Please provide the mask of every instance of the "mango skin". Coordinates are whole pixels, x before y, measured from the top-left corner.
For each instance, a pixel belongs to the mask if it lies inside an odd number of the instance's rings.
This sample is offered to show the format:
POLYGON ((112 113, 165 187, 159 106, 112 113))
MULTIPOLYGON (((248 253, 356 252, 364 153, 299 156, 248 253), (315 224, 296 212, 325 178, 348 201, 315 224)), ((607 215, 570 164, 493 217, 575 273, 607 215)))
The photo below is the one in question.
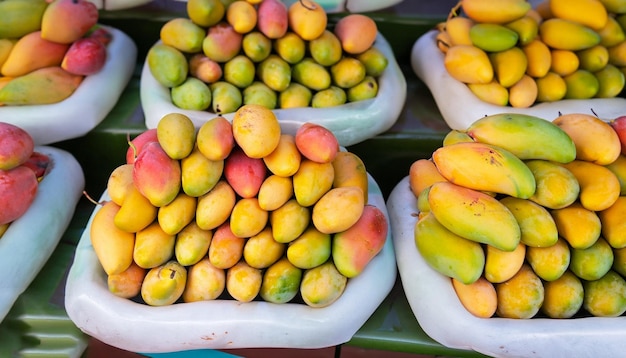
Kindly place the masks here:
POLYGON ((292 198, 279 208, 269 213, 269 222, 272 229, 272 233, 274 240, 280 243, 288 243, 294 240, 302 234, 310 224, 311 218, 311 208, 300 205, 297 200, 292 198))
POLYGON ((120 207, 120 209, 115 216, 115 225, 120 229, 127 232, 135 233, 145 228, 153 222, 157 218, 158 208, 151 204, 147 197, 141 194, 134 184, 131 183, 127 193, 120 207))
POLYGON ((565 239, 573 249, 585 249, 593 245, 599 238, 601 234, 601 222, 596 212, 584 208, 578 201, 564 208, 552 210, 551 213, 555 221, 559 235, 565 239))
POLYGON ((94 216, 90 228, 90 240, 96 255, 103 269, 107 275, 111 275, 120 273, 126 270, 133 263, 133 250, 135 243, 135 234, 126 232, 118 228, 114 223, 114 217, 121 207, 112 201, 109 201, 104 203, 94 216))
POLYGON ((486 318, 492 317, 495 313, 497 305, 497 300, 495 288, 493 284, 483 277, 480 277, 478 280, 470 284, 466 285, 455 279, 451 279, 454 289, 462 305, 472 314, 477 317, 486 318))
POLYGON ((332 188, 321 197, 313 206, 311 220, 314 226, 321 232, 329 234, 337 233, 347 230, 355 224, 361 217, 363 213, 365 204, 363 195, 361 189, 357 187, 343 187, 341 188, 332 188))
POLYGON ((511 278, 519 271, 525 260, 526 248, 524 244, 520 243, 513 251, 502 251, 490 245, 486 245, 485 254, 486 258, 484 272, 484 276, 490 283, 501 283, 511 278))
POLYGON ((294 194, 296 199, 299 204, 306 207, 314 205, 332 186, 334 178, 334 169, 332 163, 317 163, 304 158, 300 164, 298 171, 292 176, 293 182, 294 194))
POLYGON ((568 270, 564 272, 562 276, 553 281, 544 282, 544 301, 540 310, 551 318, 570 318, 576 314, 581 308, 583 303, 584 291, 581 280, 568 270))
POLYGON ((211 264, 218 268, 225 269, 229 269, 239 262, 242 257, 245 240, 246 239, 235 236, 231 230, 228 221, 219 226, 214 232, 211 244, 209 247, 208 256, 211 264))
POLYGON ((224 160, 211 160, 201 153, 197 145, 188 156, 180 161, 181 169, 181 186, 184 193, 192 197, 199 197, 205 194, 215 187, 216 183, 221 179, 224 168, 224 160))
POLYGON ((320 265, 327 261, 331 256, 331 243, 332 235, 319 232, 314 226, 309 226, 301 235, 287 245, 286 256, 291 263, 295 266, 302 269, 309 269, 320 265))
POLYGON ((119 297, 126 298, 132 298, 137 296, 141 290, 142 283, 147 273, 147 270, 138 266, 134 261, 125 271, 107 276, 107 286, 110 292, 119 297))
POLYGON ((238 237, 248 238, 261 232, 267 225, 269 218, 269 213, 261 208, 256 197, 250 198, 243 198, 236 202, 231 213, 230 222, 231 231, 238 237))
POLYGON ((302 281, 300 287, 300 293, 304 302, 309 306, 317 308, 326 307, 335 302, 343 293, 346 287, 348 279, 339 272, 331 259, 323 264, 311 269, 305 270, 303 274, 302 281))
POLYGON ((360 188, 363 193, 364 203, 368 203, 369 180, 365 165, 361 158, 353 152, 345 151, 339 151, 332 162, 334 170, 333 188, 354 186, 360 188))
POLYGON ((328 163, 333 161, 339 151, 339 143, 332 131, 327 128, 317 124, 309 122, 306 122, 296 131, 295 138, 296 147, 304 157, 315 162, 322 163, 328 163))
POLYGON ((197 199, 182 192, 180 192, 173 201, 168 204, 163 206, 158 209, 157 218, 159 225, 165 233, 172 235, 176 235, 185 227, 192 222, 195 216, 197 203, 197 199))
POLYGON ((190 118, 184 114, 176 113, 169 113, 162 117, 157 124, 157 138, 162 148, 168 155, 171 159, 182 159, 188 156, 194 148, 195 144, 196 133, 194 125, 190 118))
POLYGON ((283 255, 287 246, 274 240, 271 227, 266 226, 261 232, 247 239, 244 245, 243 252, 243 257, 246 262, 249 265, 255 268, 264 269, 270 266, 280 259, 283 255))
POLYGON ((548 209, 558 209, 566 207, 575 202, 578 198, 580 191, 580 186, 575 176, 566 168, 554 162, 538 159, 524 161, 532 172, 536 182, 536 188, 535 193, 528 199, 548 209))
POLYGON ((244 261, 240 261, 229 269, 226 274, 226 289, 232 298, 240 302, 249 302, 256 298, 260 290, 262 282, 262 271, 250 266, 244 261))
POLYGON ((124 163, 118 166, 111 172, 107 181, 107 193, 113 202, 121 206, 126 196, 130 191, 131 186, 134 186, 132 179, 133 165, 124 163))
POLYGON ((169 88, 175 87, 183 83, 187 76, 188 68, 188 63, 182 52, 175 48, 161 43, 153 45, 148 52, 147 57, 147 63, 152 74, 157 81, 162 85, 169 88))
POLYGON ((145 303, 151 306, 166 306, 175 303, 181 296, 185 287, 187 279, 187 270, 176 261, 172 260, 149 270, 144 279, 141 289, 141 295, 145 303))
POLYGON ((260 188, 257 196, 259 204, 262 210, 271 211, 276 210, 286 203, 293 195, 293 183, 290 177, 283 177, 276 175, 269 175, 263 182, 260 188))
POLYGON ((258 158, 252 158, 247 155, 237 146, 225 160, 223 173, 226 180, 239 196, 243 198, 251 198, 257 195, 266 176, 266 168, 262 159, 258 158))
POLYGON ((134 163, 133 180, 138 189, 154 206, 159 207, 170 203, 176 196, 180 190, 181 186, 181 170, 179 161, 170 158, 157 141, 146 144, 134 163), (158 176, 152 175, 159 172, 158 176))
POLYGON ((161 228, 157 221, 135 234, 135 244, 133 252, 133 260, 142 268, 150 269, 164 264, 174 257, 175 235, 171 235, 164 232, 161 228))
POLYGON ((511 197, 505 197, 500 200, 512 213, 519 225, 521 234, 520 239, 521 243, 533 247, 548 247, 554 245, 558 239, 558 231, 554 220, 547 209, 529 199, 523 199, 511 197))
POLYGON ((182 294, 182 298, 184 302, 191 302, 213 300, 218 298, 223 292, 225 288, 226 274, 224 270, 217 268, 211 264, 207 256, 205 256, 198 262, 188 267, 187 282, 184 290, 182 294))
POLYGON ((583 281, 584 295, 583 304, 583 308, 597 317, 614 317, 621 316, 626 310, 626 282, 620 275, 613 271, 610 271, 599 279, 594 281, 583 281))
POLYGON ((286 303, 292 300, 298 294, 302 277, 302 270, 294 265, 285 257, 270 266, 264 272, 259 294, 264 301, 275 303, 286 303))
POLYGON ((546 247, 528 247, 526 251, 526 260, 536 274, 543 280, 548 282, 558 280, 568 269, 571 258, 570 248, 566 240, 560 237, 554 245, 546 247))
POLYGON ((236 202, 236 193, 226 180, 220 180, 208 193, 198 198, 196 209, 196 222, 200 228, 207 230, 215 229, 228 220, 236 202))
POLYGON ((594 211, 601 211, 606 209, 613 205, 620 195, 621 186, 617 177, 611 170, 604 166, 595 163, 582 160, 576 160, 562 165, 571 172, 576 178, 580 186, 579 201, 584 208, 594 211))
POLYGON ((496 284, 496 291, 498 299, 498 305, 496 312, 499 317, 507 318, 526 319, 534 317, 539 311, 544 298, 544 289, 543 284, 540 279, 532 270, 529 265, 524 264, 517 274, 509 280, 502 283, 496 284))
POLYGON ((599 279, 611 270, 614 259, 613 250, 605 239, 600 237, 594 244, 587 248, 583 249, 571 249, 571 257, 569 269, 578 277, 586 281, 591 281, 599 279))
POLYGON ((263 157, 264 163, 270 172, 281 177, 290 177, 298 171, 302 158, 302 156, 295 143, 295 136, 290 134, 286 134, 282 133, 277 146, 269 155, 263 157))
POLYGON ((190 266, 195 264, 200 261, 203 257, 207 256, 208 251, 213 235, 213 231, 200 229, 196 222, 192 221, 179 232, 176 235, 174 250, 176 260, 184 266, 190 266))

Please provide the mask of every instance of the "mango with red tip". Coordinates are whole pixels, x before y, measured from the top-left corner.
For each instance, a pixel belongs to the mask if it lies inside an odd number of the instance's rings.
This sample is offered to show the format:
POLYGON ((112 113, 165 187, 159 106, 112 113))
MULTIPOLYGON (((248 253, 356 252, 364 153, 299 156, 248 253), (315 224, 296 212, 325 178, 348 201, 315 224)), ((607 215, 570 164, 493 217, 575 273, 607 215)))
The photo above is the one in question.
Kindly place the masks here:
POLYGON ((133 171, 133 181, 140 192, 156 207, 160 207, 170 203, 178 194, 181 188, 181 169, 179 161, 169 157, 158 142, 151 142, 146 145, 136 159, 133 171), (158 173, 158 175, 153 174, 158 173))
POLYGON ((258 193, 262 184, 265 179, 267 170, 263 160, 259 158, 252 158, 248 156, 237 146, 224 162, 224 175, 227 181, 239 196, 243 198, 250 198, 255 197, 258 193))

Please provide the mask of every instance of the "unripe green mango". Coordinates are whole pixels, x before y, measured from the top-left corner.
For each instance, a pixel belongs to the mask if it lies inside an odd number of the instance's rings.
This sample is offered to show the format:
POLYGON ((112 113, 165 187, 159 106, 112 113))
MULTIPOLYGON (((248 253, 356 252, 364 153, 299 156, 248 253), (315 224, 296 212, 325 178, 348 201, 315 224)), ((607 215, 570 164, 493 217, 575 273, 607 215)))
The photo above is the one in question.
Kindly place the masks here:
POLYGON ((41 29, 41 23, 43 15, 49 3, 44 0, 34 0, 28 1, 14 0, 6 1, 0 1, 0 38, 19 38, 27 34, 41 29))
POLYGON ((584 293, 583 304, 583 308, 589 312, 594 316, 599 317, 617 317, 622 315, 626 310, 626 282, 622 276, 611 270, 599 279, 592 281, 583 281, 583 289, 584 293))
POLYGON ((279 100, 279 107, 284 109, 291 108, 308 107, 311 101, 313 95, 310 89, 307 87, 298 83, 292 82, 285 90, 279 93, 278 102, 279 100))
POLYGON ((210 87, 212 95, 212 103, 211 107, 213 112, 219 114, 223 114, 235 112, 243 103, 243 99, 241 91, 237 87, 230 83, 225 81, 218 81, 211 84, 210 87))
POLYGON ((147 54, 147 64, 154 78, 162 85, 169 88, 175 87, 183 83, 187 77, 188 71, 188 61, 182 52, 171 46, 166 45, 162 43, 157 43, 150 48, 147 54))
POLYGON ((370 76, 366 76, 361 82, 347 90, 347 98, 348 102, 352 102, 369 99, 376 97, 378 90, 378 83, 374 77, 370 76))
POLYGON ((302 277, 302 270, 294 265, 285 257, 273 264, 264 272, 261 286, 259 294, 264 301, 275 303, 286 303, 292 300, 298 294, 302 277))
POLYGON ((172 102, 177 108, 192 110, 200 110, 200 111, 208 109, 211 105, 212 97, 211 91, 209 85, 195 77, 190 76, 181 84, 171 89, 171 96, 172 102))
POLYGON ((473 45, 485 51, 492 52, 497 52, 506 50, 516 45, 519 38, 518 33, 506 27, 506 26, 493 23, 476 23, 470 28, 469 35, 473 45))
POLYGON ((183 266, 174 260, 172 260, 149 270, 144 279, 141 289, 141 295, 145 303, 151 306, 163 306, 175 303, 181 296, 185 288, 187 277, 187 271, 183 266))
POLYGON ((257 65, 257 77, 270 88, 278 92, 285 90, 291 81, 292 75, 290 64, 275 54, 271 54, 257 65))
POLYGON ((584 280, 589 281, 598 280, 608 272, 609 272, 613 264, 614 257, 612 248, 604 238, 600 237, 594 244, 587 248, 581 249, 571 248, 571 259, 569 268, 576 276, 584 280))
POLYGON ((337 106, 345 104, 347 101, 347 95, 345 90, 337 86, 332 85, 328 88, 319 91, 314 94, 311 101, 311 107, 316 108, 324 108, 337 106))
POLYGON ((270 109, 275 109, 277 105, 278 97, 275 91, 268 86, 264 83, 259 81, 255 81, 251 84, 243 89, 243 104, 258 104, 270 109))
POLYGON ((331 76, 329 71, 324 67, 316 62, 311 57, 307 57, 292 67, 292 77, 294 81, 303 85, 314 91, 320 91, 328 88, 331 84, 331 76))

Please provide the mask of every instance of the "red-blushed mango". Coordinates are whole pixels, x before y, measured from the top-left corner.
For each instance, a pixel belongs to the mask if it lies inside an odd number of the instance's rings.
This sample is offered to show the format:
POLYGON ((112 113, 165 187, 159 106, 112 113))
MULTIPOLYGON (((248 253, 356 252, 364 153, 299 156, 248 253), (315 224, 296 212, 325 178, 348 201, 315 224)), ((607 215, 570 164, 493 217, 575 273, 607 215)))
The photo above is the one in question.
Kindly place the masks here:
POLYGON ((382 249, 386 241, 389 228, 388 221, 383 211, 376 206, 367 204, 364 208, 362 214, 357 222, 348 229, 339 233, 334 234, 332 242, 332 257, 338 271, 343 275, 349 278, 355 277, 364 271, 367 265, 382 249))
POLYGON ((339 151, 332 162, 334 170, 334 174, 333 187, 336 188, 353 186, 360 188, 363 193, 364 199, 364 203, 368 203, 369 180, 365 165, 360 157, 354 153, 347 151, 339 151))
POLYGON ((141 267, 148 269, 156 267, 164 264, 174 257, 175 235, 171 235, 164 232, 161 228, 157 221, 135 234, 135 244, 133 254, 133 260, 141 267))
POLYGON ((26 162, 33 153, 34 149, 34 142, 30 134, 20 127, 6 122, 0 122, 0 139, 2 142, 2 146, 0 146, 0 170, 8 170, 18 166, 26 162))
POLYGON ((477 280, 469 284, 465 284, 453 278, 451 279, 454 290, 464 308, 473 315, 480 318, 490 318, 495 314, 497 306, 497 300, 496 291, 494 285, 485 278, 480 276, 477 280))
POLYGON ((180 161, 181 165, 181 184, 183 192, 188 195, 194 197, 202 196, 215 187, 217 183, 222 177, 224 166, 224 160, 218 160, 214 161, 209 159, 201 153, 196 146, 190 155, 180 161))
POLYGON ((286 245, 278 242, 273 238, 272 229, 267 225, 261 232, 248 238, 244 244, 243 253, 243 257, 246 263, 254 268, 263 269, 270 266, 281 258, 284 254, 286 245))
POLYGON ((263 160, 270 172, 276 175, 284 177, 290 177, 298 171, 302 158, 302 156, 295 143, 295 139, 294 135, 288 134, 281 134, 278 145, 273 152, 263 158, 263 160))
POLYGON ((558 238, 557 242, 551 246, 543 247, 527 247, 526 254, 526 261, 540 278, 547 282, 556 280, 563 275, 569 266, 571 257, 570 248, 566 240, 562 238, 558 238))
POLYGON ((174 250, 176 260, 184 266, 190 266, 200 261, 202 258, 207 256, 208 251, 213 235, 213 230, 204 230, 199 227, 195 221, 192 221, 179 232, 177 232, 174 250))
POLYGON ((0 170, 0 225, 12 222, 24 215, 34 201, 38 191, 38 181, 34 172, 28 167, 22 165, 8 170, 0 170))
POLYGON ((173 47, 185 53, 199 53, 202 49, 202 43, 206 34, 206 30, 192 21, 191 19, 182 17, 176 17, 166 22, 160 29, 160 40, 165 44, 173 47))
POLYGON ((311 217, 313 225, 321 232, 331 234, 346 231, 360 219, 363 213, 365 204, 361 188, 353 186, 349 187, 333 188, 327 192, 314 204, 311 217))
POLYGON ((113 171, 111 172, 107 181, 107 193, 112 201, 121 206, 125 198, 129 191, 130 187, 134 185, 132 181, 133 164, 128 164, 124 163, 113 169, 113 171))
POLYGON ((529 265, 524 264, 515 276, 504 282, 495 285, 498 303, 496 313, 499 317, 506 318, 526 319, 534 317, 538 312, 544 299, 544 288, 541 279, 534 273, 529 265))
POLYGON ((181 113, 168 113, 161 118, 157 125, 157 138, 162 148, 168 155, 171 159, 182 159, 188 156, 194 148, 195 144, 196 132, 194 125, 190 118, 186 115, 181 113))
POLYGON ((288 8, 284 3, 278 0, 264 0, 257 6, 257 29, 270 39, 277 39, 285 35, 288 29, 288 8))
POLYGON ((289 6, 288 15, 289 27, 305 41, 310 41, 315 39, 322 35, 326 28, 328 21, 326 11, 321 5, 314 1, 310 0, 303 0, 301 1, 296 1, 289 6))
POLYGON ((199 150, 204 156, 210 160, 216 161, 226 159, 229 155, 234 147, 235 143, 232 131, 232 125, 228 120, 221 116, 217 116, 209 120, 200 126, 196 138, 196 143, 199 150))
POLYGON ((171 158, 167 154, 161 147, 157 141, 146 144, 134 163, 133 177, 133 181, 141 193, 148 198, 153 205, 159 207, 167 204, 173 200, 181 189, 181 170, 179 161, 171 158))
POLYGON ((310 307, 319 308, 328 306, 335 302, 343 293, 346 287, 348 279, 339 272, 331 259, 326 262, 314 268, 310 269, 304 271, 300 287, 300 293, 304 302, 310 307))
POLYGON ((257 195, 266 176, 266 168, 262 159, 258 158, 252 158, 248 156, 239 148, 235 148, 224 162, 224 176, 226 180, 239 196, 243 198, 251 198, 257 195))
POLYGON ((153 223, 157 216, 158 208, 151 204, 149 200, 143 195, 139 191, 134 184, 131 184, 128 194, 126 195, 122 204, 114 219, 115 225, 120 229, 127 232, 135 233, 145 228, 152 223, 153 223))
POLYGON ((112 201, 106 201, 102 206, 94 215, 90 228, 90 240, 99 262, 107 275, 117 274, 123 272, 130 266, 133 261, 133 252, 135 241, 135 234, 122 231, 114 224, 114 218, 121 207, 112 201))
POLYGON ((280 124, 273 111, 263 106, 254 104, 248 104, 239 108, 235 113, 232 120, 232 130, 235 141, 247 156, 254 158, 262 158, 273 152, 277 147, 280 140, 281 132, 280 124))
POLYGON ((335 34, 339 39, 345 52, 349 54, 359 54, 366 51, 368 49, 374 44, 378 32, 376 22, 371 18, 362 14, 349 14, 338 21, 335 26, 334 31, 335 34))
POLYGON ((68 44, 59 43, 42 38, 41 31, 34 31, 20 38, 13 46, 8 56, 0 68, 0 75, 8 77, 19 77, 40 68, 55 66, 60 66, 65 54, 69 48, 68 44))
POLYGON ((292 179, 288 177, 284 177, 273 174, 267 177, 262 184, 257 195, 260 208, 267 211, 272 211, 277 209, 287 202, 293 195, 293 184, 292 179))
POLYGON ((251 267, 244 261, 240 261, 226 272, 226 289, 231 297, 240 302, 250 302, 258 295, 261 287, 263 274, 262 276, 262 270, 251 267))
POLYGON ((151 142, 158 142, 157 132, 157 128, 152 128, 146 130, 138 135, 136 137, 129 141, 129 146, 126 153, 126 163, 133 164, 143 148, 147 144, 151 142))
POLYGON ((293 180, 294 194, 296 199, 299 204, 306 207, 311 206, 317 202, 327 191, 331 189, 334 178, 334 169, 332 163, 319 163, 304 159, 300 164, 298 171, 292 176, 293 180))
POLYGON ((242 47, 243 36, 234 29, 231 25, 224 21, 223 21, 213 26, 209 27, 208 32, 202 43, 202 52, 210 59, 219 63, 224 63, 236 56, 240 51, 242 47))
POLYGON ((325 127, 311 122, 306 122, 296 131, 295 138, 296 145, 301 154, 308 159, 320 163, 327 163, 332 162, 339 151, 339 143, 334 133, 325 127))
POLYGON ((302 276, 302 270, 294 265, 285 257, 270 266, 264 272, 259 294, 264 301, 274 303, 286 303, 292 300, 298 294, 302 276))
POLYGON ((209 261, 218 268, 225 269, 230 268, 239 262, 243 255, 243 249, 245 242, 245 238, 236 237, 231 230, 229 222, 225 222, 215 230, 213 236, 208 253, 209 261))
POLYGON ((272 229, 272 234, 275 240, 280 243, 288 243, 299 237, 306 229, 309 225, 311 218, 310 209, 299 204, 296 199, 291 199, 283 205, 269 214, 269 222, 272 229))
POLYGON ((216 82, 222 77, 223 73, 221 66, 217 62, 212 60, 202 53, 196 53, 189 58, 189 75, 209 84, 216 82))
POLYGON ((303 233, 288 245, 286 252, 286 256, 293 265, 302 269, 310 269, 318 266, 326 262, 331 257, 331 235, 322 233, 313 226, 309 226, 303 233))
POLYGON ((182 294, 182 298, 184 302, 192 302, 213 300, 218 298, 223 292, 225 288, 226 276, 225 271, 212 265, 206 256, 199 261, 188 268, 187 283, 182 294))
POLYGON ((176 235, 185 227, 192 222, 195 216, 197 203, 197 198, 188 195, 181 191, 172 202, 159 208, 157 215, 157 219, 160 226, 165 233, 172 235, 176 235))
POLYGON ((149 270, 142 284, 141 291, 141 295, 145 303, 151 306, 165 306, 173 304, 181 297, 187 282, 187 269, 174 260, 170 260, 164 264, 149 270))
POLYGON ((146 269, 139 267, 136 263, 132 262, 128 269, 122 272, 116 274, 108 275, 107 280, 107 286, 110 292, 119 297, 126 298, 132 298, 137 296, 140 292, 142 283, 147 273, 146 269))
POLYGON ((257 197, 253 197, 249 198, 242 198, 236 202, 231 213, 230 220, 230 227, 234 235, 244 238, 248 238, 261 232, 265 227, 269 219, 269 213, 266 211, 260 208, 257 197))
POLYGON ((426 188, 437 182, 447 182, 447 179, 441 175, 437 168, 432 160, 423 158, 417 160, 412 163, 409 169, 409 182, 410 188, 416 198, 419 197, 420 193, 426 188))
POLYGON ((232 187, 224 180, 220 180, 215 186, 215 187, 206 194, 198 198, 198 201, 196 209, 196 218, 195 220, 199 227, 206 230, 210 230, 216 228, 228 220, 236 201, 236 194, 232 187))

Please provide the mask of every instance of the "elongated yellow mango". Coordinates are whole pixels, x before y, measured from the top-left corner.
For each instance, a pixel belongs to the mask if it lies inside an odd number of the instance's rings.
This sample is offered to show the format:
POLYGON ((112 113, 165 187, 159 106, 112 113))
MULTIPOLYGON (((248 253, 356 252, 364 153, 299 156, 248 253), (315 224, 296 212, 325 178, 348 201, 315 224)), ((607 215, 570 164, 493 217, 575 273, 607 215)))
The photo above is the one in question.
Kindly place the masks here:
POLYGON ((546 75, 550 69, 552 61, 551 52, 547 44, 538 38, 521 47, 527 58, 527 65, 526 74, 535 78, 540 78, 546 75))
POLYGON ((538 204, 549 209, 557 209, 569 206, 577 200, 580 192, 580 186, 575 176, 568 170, 555 162, 546 160, 537 159, 524 161, 530 169, 535 177, 536 185, 536 191, 529 199, 538 204))
POLYGON ((490 283, 501 283, 513 277, 520 269, 524 263, 526 251, 526 245, 520 242, 513 251, 506 251, 500 250, 490 245, 487 245, 486 250, 486 259, 484 272, 484 276, 490 283))
POLYGON ((578 201, 568 206, 560 209, 551 210, 551 213, 557 226, 558 231, 560 236, 564 238, 573 249, 585 249, 593 245, 599 238, 601 234, 601 222, 596 212, 584 208, 578 201))
POLYGON ((594 211, 600 211, 606 209, 615 203, 620 194, 620 184, 616 175, 609 169, 604 166, 590 162, 581 160, 577 160, 562 165, 571 172, 576 178, 580 186, 579 202, 587 209, 594 211))
POLYGON ((563 114, 551 121, 558 126, 568 134, 572 139, 576 147, 576 159, 588 161, 603 165, 609 164, 616 160, 621 151, 621 147, 618 136, 608 123, 593 115, 581 113, 572 113, 568 114, 563 114))
POLYGON ((495 198, 479 191, 446 182, 440 182, 432 185, 429 191, 428 200, 430 211, 444 227, 458 235, 470 240, 491 245, 503 251, 513 251, 519 243, 521 238, 521 231, 516 219, 508 208, 495 198))
POLYGON ((528 75, 524 75, 519 81, 509 88, 509 103, 512 107, 517 108, 529 108, 536 102, 538 94, 538 87, 534 79, 528 75))
POLYGON ((449 48, 444 57, 444 65, 449 74, 454 78, 463 83, 488 83, 492 81, 494 77, 494 71, 488 56, 486 52, 475 46, 471 45, 457 45, 449 48))
POLYGON ((540 38, 545 44, 554 49, 570 50, 575 51, 591 47, 599 44, 601 39, 599 34, 590 28, 577 23, 559 18, 551 18, 541 23, 539 30, 540 38))
POLYGON ((554 72, 550 71, 544 77, 535 79, 537 86, 537 102, 550 102, 557 101, 563 99, 567 91, 566 81, 558 74, 554 72))
POLYGON ((522 160, 533 159, 543 159, 563 163, 568 163, 576 158, 576 148, 574 143, 565 131, 550 121, 533 115, 509 113, 499 113, 482 117, 471 124, 467 129, 467 134, 477 142, 498 146, 510 152, 522 160))
POLYGON ((493 23, 506 23, 523 17, 532 7, 529 2, 521 0, 463 0, 461 3, 463 12, 471 19, 472 19, 476 22, 493 23))
POLYGON ((533 174, 523 161, 509 151, 497 146, 475 142, 464 142, 438 148, 433 153, 432 158, 441 174, 450 182, 469 188, 477 190, 505 194, 522 198, 529 198, 535 192, 536 184, 533 174))
POLYGON ((520 47, 515 46, 506 50, 489 54, 489 57, 493 67, 496 78, 499 84, 506 88, 510 87, 519 81, 523 77, 526 72, 528 64, 528 60, 525 53, 520 47))
POLYGON ((445 32, 449 35, 451 43, 450 44, 454 46, 459 45, 473 45, 469 34, 471 27, 475 24, 474 21, 467 17, 461 16, 456 16, 449 19, 445 22, 445 32))
POLYGON ((626 217, 626 196, 620 196, 613 205, 606 209, 597 213, 599 217, 602 225, 601 230, 603 236, 607 241, 611 247, 619 249, 626 247, 626 220, 623 219, 626 217))
POLYGON ((506 206, 516 219, 520 228, 521 235, 520 240, 524 245, 531 247, 546 247, 554 245, 558 239, 558 231, 554 220, 547 209, 529 199, 509 197, 500 198, 500 202, 506 206))
POLYGON ((479 99, 484 102, 495 105, 500 106, 506 106, 509 101, 509 90, 496 80, 495 79, 488 83, 471 83, 467 84, 468 87, 473 94, 479 99))
POLYGON ((503 25, 514 31, 518 34, 519 40, 519 44, 523 45, 527 44, 532 41, 538 36, 539 22, 529 14, 527 14, 521 18, 505 24, 503 25))
POLYGON ((608 18, 608 12, 604 5, 599 0, 550 0, 549 4, 552 14, 556 17, 572 21, 588 27, 594 30, 600 30, 605 26, 608 18))

